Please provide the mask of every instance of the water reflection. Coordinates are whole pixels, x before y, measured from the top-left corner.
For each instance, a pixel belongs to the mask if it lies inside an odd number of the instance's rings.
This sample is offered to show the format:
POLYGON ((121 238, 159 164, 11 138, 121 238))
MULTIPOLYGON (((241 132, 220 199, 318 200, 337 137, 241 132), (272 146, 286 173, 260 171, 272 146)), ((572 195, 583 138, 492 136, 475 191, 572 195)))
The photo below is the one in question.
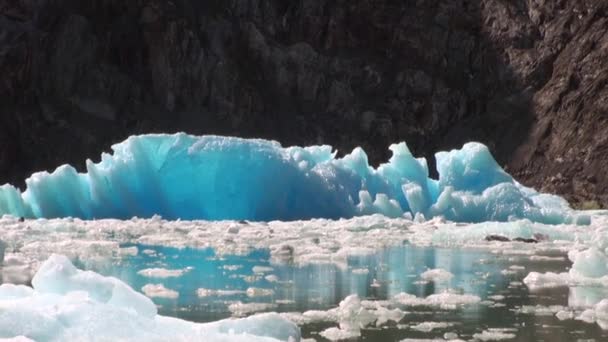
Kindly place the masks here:
POLYGON ((375 254, 348 258, 345 268, 331 264, 313 264, 304 266, 282 265, 271 265, 269 251, 257 250, 245 256, 217 256, 212 249, 180 249, 160 246, 124 245, 128 247, 136 246, 139 252, 109 264, 88 264, 84 266, 104 274, 115 276, 127 282, 137 290, 148 284, 163 284, 166 288, 177 291, 180 296, 176 299, 154 298, 162 314, 177 316, 199 321, 208 321, 229 316, 228 306, 235 301, 247 302, 277 303, 279 311, 303 311, 313 309, 327 309, 335 306, 348 295, 357 293, 360 297, 374 299, 385 299, 404 291, 422 297, 450 289, 469 294, 475 294, 485 299, 491 287, 507 287, 509 280, 500 272, 505 266, 496 257, 486 252, 467 250, 424 248, 406 245, 382 250, 375 254), (441 268, 451 272, 454 276, 447 282, 425 282, 420 280, 420 273, 433 268, 441 268), (137 272, 148 268, 161 268, 173 270, 187 270, 180 277, 157 278, 145 276, 137 272), (246 292, 250 288, 272 289, 271 295, 250 297, 246 292), (218 295, 208 291, 209 295, 200 298, 196 291, 201 289, 234 291, 227 295, 218 295))
MULTIPOLYGON (((363 330, 363 338, 367 340, 390 341, 406 338, 443 338, 444 332, 457 332, 460 338, 471 339, 474 334, 489 328, 511 328, 518 335, 511 341, 569 341, 585 338, 608 341, 608 333, 594 324, 588 324, 578 321, 559 321, 554 314, 518 313, 522 307, 546 307, 552 305, 583 307, 591 305, 608 296, 605 289, 597 288, 552 288, 531 292, 520 282, 528 272, 563 272, 568 266, 567 261, 542 262, 531 260, 524 256, 503 256, 486 251, 427 248, 405 245, 381 250, 371 255, 351 257, 341 267, 333 264, 315 264, 300 266, 285 264, 271 264, 268 250, 257 250, 245 256, 226 255, 218 257, 212 249, 180 249, 160 246, 127 245, 123 247, 137 247, 137 253, 114 260, 103 262, 84 261, 80 266, 120 278, 139 290, 146 284, 159 284, 180 294, 177 299, 153 298, 161 314, 197 321, 211 321, 231 316, 230 305, 234 303, 262 303, 274 305, 267 310, 282 312, 331 309, 351 293, 364 298, 380 300, 405 292, 422 297, 448 290, 477 295, 484 300, 495 298, 498 294, 502 299, 454 310, 444 311, 426 308, 406 308, 411 312, 399 326, 392 324, 387 328, 363 330), (445 269, 454 275, 446 282, 422 282, 420 276, 426 269, 445 269), (408 327, 424 321, 453 322, 453 327, 424 333, 408 327), (164 278, 147 277, 137 272, 151 268, 186 271, 180 276, 164 278), (198 289, 206 289, 202 298, 196 294, 198 289)), ((304 336, 319 339, 318 332, 330 327, 330 322, 302 326, 304 336)))

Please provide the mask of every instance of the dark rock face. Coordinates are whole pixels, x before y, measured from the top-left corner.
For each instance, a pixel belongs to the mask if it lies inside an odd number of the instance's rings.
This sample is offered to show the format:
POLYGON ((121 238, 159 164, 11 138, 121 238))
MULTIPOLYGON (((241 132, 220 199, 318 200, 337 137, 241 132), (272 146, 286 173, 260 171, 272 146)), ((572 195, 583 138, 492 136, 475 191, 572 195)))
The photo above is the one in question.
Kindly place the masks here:
POLYGON ((185 131, 196 134, 219 134, 277 139, 285 145, 328 143, 346 152, 359 145, 365 148, 374 164, 387 159, 389 143, 405 140, 415 154, 430 158, 436 150, 456 147, 473 139, 487 144, 500 162, 524 184, 565 195, 573 201, 593 200, 608 205, 608 179, 603 169, 608 165, 608 6, 602 1, 578 0, 309 0, 293 1, 271 0, 132 0, 0 0, 0 182, 20 183, 35 170, 51 170, 65 162, 83 168, 85 158, 96 158, 112 144, 136 133, 185 131))

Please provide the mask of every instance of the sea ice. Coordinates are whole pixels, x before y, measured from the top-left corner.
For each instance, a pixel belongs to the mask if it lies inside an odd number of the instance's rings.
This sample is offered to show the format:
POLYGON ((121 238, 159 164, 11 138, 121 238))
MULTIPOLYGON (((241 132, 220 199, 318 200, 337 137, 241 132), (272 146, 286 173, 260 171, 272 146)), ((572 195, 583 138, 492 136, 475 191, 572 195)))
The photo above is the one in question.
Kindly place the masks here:
MULTIPOLYGON (((479 222, 484 221, 508 221, 518 217, 550 224, 569 223, 589 224, 589 216, 572 211, 564 200, 556 196, 540 194, 519 184, 497 164, 486 146, 478 143, 464 144, 463 149, 436 153, 438 180, 430 179, 427 160, 413 157, 405 143, 391 145, 392 158, 377 168, 370 167, 364 150, 357 148, 342 158, 337 158, 330 146, 293 147, 285 148, 273 141, 214 136, 192 136, 181 133, 173 135, 152 135, 132 136, 123 142, 112 146, 113 154, 103 153, 99 164, 87 160, 87 173, 79 173, 69 165, 60 166, 52 173, 36 173, 26 180, 27 190, 23 193, 9 184, 0 187, 0 214, 10 214, 18 217, 41 218, 76 217, 88 219, 146 217, 158 215, 168 219, 249 220, 259 221, 322 218, 343 218, 378 213, 391 217, 413 216, 417 218, 441 216, 453 221, 479 222)), ((237 236, 241 227, 233 224, 225 232, 237 236)))
POLYGON ((161 284, 147 284, 142 287, 142 291, 147 297, 156 298, 160 298, 175 299, 179 297, 179 293, 174 290, 166 288, 161 284))
POLYGON ((477 333, 473 335, 474 339, 482 341, 496 341, 509 340, 514 338, 517 336, 513 333, 502 329, 494 329, 490 328, 490 329, 482 331, 481 333, 477 333))
POLYGON ((162 268, 147 268, 149 269, 144 269, 137 272, 140 275, 151 278, 163 278, 178 277, 182 276, 185 272, 189 271, 188 269, 170 270, 162 268))
POLYGON ((453 274, 450 272, 446 270, 442 269, 431 269, 426 271, 421 274, 421 279, 426 280, 424 281, 444 282, 449 281, 452 277, 453 279, 453 274))
POLYGON ((299 327, 274 313, 256 315, 244 319, 219 321, 214 323, 200 324, 157 315, 155 305, 148 299, 117 279, 76 269, 65 256, 53 255, 42 264, 32 283, 33 288, 24 285, 0 284, 0 338, 11 338, 16 341, 26 341, 30 339, 40 342, 53 341, 95 340, 101 336, 106 340, 135 341, 163 340, 180 341, 202 340, 225 341, 300 341, 299 327))
POLYGON ((415 324, 410 327, 411 329, 423 332, 431 332, 432 330, 439 329, 444 329, 450 327, 454 325, 454 323, 446 322, 434 322, 430 321, 432 322, 424 322, 415 324))
POLYGON ((608 286, 608 258, 605 253, 593 246, 582 251, 573 250, 569 251, 568 256, 573 263, 572 268, 567 272, 557 273, 549 272, 545 273, 531 272, 523 280, 526 285, 533 289, 550 287, 569 286, 608 286))

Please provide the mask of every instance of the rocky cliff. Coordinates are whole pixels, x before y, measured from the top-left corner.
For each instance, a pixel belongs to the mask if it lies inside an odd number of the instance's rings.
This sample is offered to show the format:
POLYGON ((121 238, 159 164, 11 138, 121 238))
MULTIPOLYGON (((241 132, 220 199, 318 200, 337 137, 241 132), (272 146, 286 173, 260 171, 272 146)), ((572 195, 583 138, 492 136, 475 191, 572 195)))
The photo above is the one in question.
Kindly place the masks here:
POLYGON ((85 158, 96 158, 112 144, 136 133, 185 131, 196 134, 209 133, 279 139, 284 145, 328 143, 345 152, 360 144, 376 164, 388 158, 388 144, 405 139, 415 154, 428 157, 432 165, 432 152, 475 140, 488 144, 502 164, 524 184, 564 195, 574 202, 593 201, 608 206, 608 120, 608 2, 581 0, 223 0, 87 0, 0 0, 0 182, 22 184, 25 177, 36 170, 51 170, 63 162, 83 167, 85 158))

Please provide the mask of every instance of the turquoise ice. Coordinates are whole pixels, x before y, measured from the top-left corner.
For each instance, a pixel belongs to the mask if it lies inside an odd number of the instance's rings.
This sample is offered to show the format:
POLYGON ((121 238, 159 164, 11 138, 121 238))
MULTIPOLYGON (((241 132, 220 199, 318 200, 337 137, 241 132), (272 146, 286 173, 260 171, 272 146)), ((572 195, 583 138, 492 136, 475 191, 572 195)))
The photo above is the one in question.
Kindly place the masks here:
POLYGON ((462 149, 436 153, 439 180, 430 179, 426 159, 414 157, 404 142, 391 145, 392 158, 377 168, 369 165, 366 153, 359 147, 342 158, 337 158, 331 146, 285 147, 274 141, 216 136, 194 136, 181 133, 172 135, 149 135, 133 136, 112 147, 113 154, 102 154, 101 162, 96 164, 87 160, 87 173, 79 173, 70 165, 59 166, 52 174, 45 172, 33 174, 26 182, 27 188, 23 193, 9 184, 0 187, 0 214, 32 218, 76 217, 85 219, 147 217, 158 215, 168 219, 197 219, 214 220, 231 219, 262 220, 292 220, 318 218, 343 218, 378 213, 393 217, 422 215, 426 218, 442 216, 449 220, 466 222, 501 221, 525 218, 532 221, 552 224, 571 223, 588 223, 588 217, 572 210, 562 198, 537 192, 518 183, 497 164, 486 146, 479 143, 466 143, 462 149))

